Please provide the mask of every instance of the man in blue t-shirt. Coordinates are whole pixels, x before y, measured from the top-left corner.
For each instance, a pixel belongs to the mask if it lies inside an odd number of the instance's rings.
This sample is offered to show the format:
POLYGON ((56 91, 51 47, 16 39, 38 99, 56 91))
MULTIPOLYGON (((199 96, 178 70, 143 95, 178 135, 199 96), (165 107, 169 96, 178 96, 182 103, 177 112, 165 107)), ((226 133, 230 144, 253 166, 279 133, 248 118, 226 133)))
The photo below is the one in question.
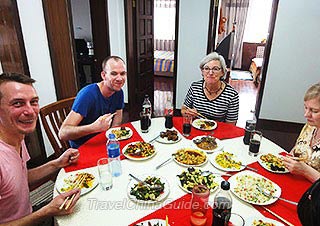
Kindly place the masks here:
POLYGON ((124 62, 119 56, 109 56, 102 63, 102 73, 101 71, 102 82, 91 84, 80 90, 73 104, 72 109, 60 128, 59 135, 60 139, 65 140, 69 140, 71 147, 77 148, 86 141, 100 132, 105 131, 112 126, 117 126, 121 124, 124 105, 124 96, 122 88, 125 83, 127 76, 126 67, 124 62))

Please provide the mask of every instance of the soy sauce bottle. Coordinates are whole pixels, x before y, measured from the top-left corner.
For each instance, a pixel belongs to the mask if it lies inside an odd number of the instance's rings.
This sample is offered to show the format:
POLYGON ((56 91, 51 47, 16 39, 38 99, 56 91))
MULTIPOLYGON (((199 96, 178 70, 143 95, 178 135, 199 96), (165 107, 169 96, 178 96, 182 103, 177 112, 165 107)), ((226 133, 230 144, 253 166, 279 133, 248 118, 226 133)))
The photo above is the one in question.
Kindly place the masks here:
POLYGON ((228 225, 228 220, 229 222, 231 212, 232 204, 232 199, 230 193, 230 183, 227 181, 222 181, 221 184, 221 189, 216 195, 214 199, 213 217, 213 221, 212 226, 223 226, 228 225))

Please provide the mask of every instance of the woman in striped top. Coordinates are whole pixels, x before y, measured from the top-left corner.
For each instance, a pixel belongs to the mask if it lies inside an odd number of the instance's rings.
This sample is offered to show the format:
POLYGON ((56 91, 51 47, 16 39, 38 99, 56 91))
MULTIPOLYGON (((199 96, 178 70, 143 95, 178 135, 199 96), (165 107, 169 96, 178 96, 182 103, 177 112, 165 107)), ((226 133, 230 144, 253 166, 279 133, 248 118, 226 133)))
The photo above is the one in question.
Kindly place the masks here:
POLYGON ((188 115, 197 116, 199 113, 210 119, 229 123, 236 124, 238 118, 239 106, 239 97, 236 90, 228 84, 223 81, 227 71, 225 61, 223 57, 215 52, 213 52, 203 58, 200 63, 200 70, 201 70, 203 79, 192 83, 185 98, 184 104, 181 109, 182 115, 188 115))

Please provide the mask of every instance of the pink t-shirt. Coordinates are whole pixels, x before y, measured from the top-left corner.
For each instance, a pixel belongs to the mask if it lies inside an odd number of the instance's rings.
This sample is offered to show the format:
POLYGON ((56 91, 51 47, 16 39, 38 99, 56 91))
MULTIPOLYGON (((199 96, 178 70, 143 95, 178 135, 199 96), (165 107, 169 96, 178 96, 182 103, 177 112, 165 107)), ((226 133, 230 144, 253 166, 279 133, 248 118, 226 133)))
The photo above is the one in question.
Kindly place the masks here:
POLYGON ((29 198, 29 194, 28 179, 26 162, 30 159, 24 140, 22 144, 21 158, 18 153, 13 146, 7 144, 0 140, 0 223, 2 223, 21 218, 32 213, 32 209, 29 198))

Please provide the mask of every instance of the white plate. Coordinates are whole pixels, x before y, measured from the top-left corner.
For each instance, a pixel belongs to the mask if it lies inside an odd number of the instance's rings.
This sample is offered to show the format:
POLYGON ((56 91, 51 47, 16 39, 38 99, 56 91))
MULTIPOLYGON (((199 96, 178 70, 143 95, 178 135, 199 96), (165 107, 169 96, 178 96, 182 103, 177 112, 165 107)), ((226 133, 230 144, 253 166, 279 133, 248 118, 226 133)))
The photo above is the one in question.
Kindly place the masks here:
POLYGON ((279 199, 275 198, 271 198, 268 200, 260 202, 256 201, 249 200, 243 197, 235 190, 238 186, 239 185, 237 179, 239 177, 247 177, 243 179, 243 184, 241 185, 240 183, 240 187, 243 186, 246 191, 251 195, 249 196, 258 197, 257 199, 259 199, 259 197, 265 198, 265 196, 259 192, 259 191, 256 186, 257 182, 254 180, 247 179, 250 178, 258 178, 264 180, 265 180, 269 183, 271 183, 275 190, 274 194, 272 194, 276 197, 280 197, 281 193, 281 188, 275 183, 263 176, 254 172, 247 170, 240 172, 230 177, 228 181, 229 181, 230 185, 230 190, 240 199, 246 202, 257 205, 268 205, 273 203, 277 201, 279 199))
POLYGON ((80 171, 76 173, 74 172, 68 173, 61 179, 57 181, 56 182, 56 188, 59 193, 64 193, 64 192, 60 190, 63 188, 67 188, 68 186, 68 185, 64 180, 70 177, 76 176, 76 174, 83 173, 89 173, 93 175, 95 177, 93 182, 92 187, 88 188, 82 188, 81 191, 81 195, 82 195, 86 194, 92 190, 98 185, 99 181, 98 175, 92 172, 91 172, 80 171))
POLYGON ((169 184, 167 180, 163 177, 158 175, 154 175, 154 174, 149 175, 143 174, 145 175, 139 175, 136 177, 143 181, 149 176, 154 177, 160 178, 160 180, 162 183, 166 183, 164 185, 164 189, 163 193, 159 195, 155 201, 151 200, 140 200, 135 197, 135 196, 130 194, 132 186, 133 188, 134 186, 134 185, 138 183, 136 180, 133 179, 132 178, 128 184, 127 189, 127 194, 130 199, 135 202, 142 204, 151 204, 160 202, 164 200, 168 195, 170 191, 169 184))
POLYGON ((134 144, 142 142, 143 141, 138 141, 136 142, 132 142, 126 145, 122 150, 123 155, 127 158, 131 160, 140 161, 146 160, 151 158, 156 154, 156 150, 154 146, 155 145, 151 145, 153 146, 154 153, 148 156, 144 157, 134 157, 130 155, 125 153, 127 149, 129 146, 130 145, 134 145, 134 144))
MULTIPOLYGON (((242 170, 246 167, 242 166, 241 165, 239 169, 233 168, 224 168, 217 163, 216 160, 217 155, 218 155, 224 152, 219 151, 221 152, 214 152, 210 157, 210 163, 215 167, 220 170, 230 172, 237 172, 242 170)), ((240 158, 238 158, 238 156, 236 154, 232 153, 234 156, 231 158, 236 161, 240 161, 242 162, 240 158)), ((230 153, 232 152, 227 152, 230 153)))
MULTIPOLYGON (((125 140, 131 138, 133 134, 133 132, 129 127, 125 127, 126 130, 130 130, 129 131, 128 135, 119 137, 120 138, 117 138, 118 141, 123 140, 125 140)), ((106 131, 106 134, 105 134, 108 139, 110 132, 111 134, 113 130, 121 130, 121 127, 113 127, 106 131)))
MULTIPOLYGON (((165 137, 163 138, 159 136, 156 140, 157 142, 165 144, 173 144, 178 142, 182 139, 181 134, 180 136, 178 132, 177 134, 178 138, 176 141, 170 140, 169 141, 167 137, 165 137)), ((164 130, 163 132, 165 132, 164 130)))
POLYGON ((259 155, 258 160, 259 164, 268 171, 275 173, 283 174, 285 173, 289 173, 289 171, 286 167, 285 170, 286 171, 276 171, 269 169, 266 163, 259 158, 263 155, 259 155))
MULTIPOLYGON (((197 166, 195 167, 201 166, 207 163, 208 159, 208 156, 205 154, 206 153, 200 150, 194 149, 192 149, 200 152, 204 154, 206 158, 205 157, 205 161, 201 163, 196 165, 194 164, 190 164, 190 165, 182 163, 178 161, 177 161, 175 157, 173 157, 173 160, 178 164, 185 167, 193 167, 197 166)), ((191 149, 193 148, 182 148, 185 149, 191 149)), ((181 150, 180 148, 179 150, 181 150)))
POLYGON ((204 119, 195 119, 194 121, 193 119, 192 126, 197 129, 206 131, 215 129, 217 128, 217 124, 214 120, 204 119), (214 126, 212 126, 205 128, 201 128, 200 125, 204 122, 206 121, 209 122, 213 122, 214 124, 214 126))
MULTIPOLYGON (((149 222, 151 225, 152 226, 158 225, 161 226, 166 226, 166 221, 162 219, 149 219, 151 220, 146 220, 138 223, 134 225, 137 226, 149 226, 149 222)), ((170 224, 167 225, 170 226, 170 224)))
MULTIPOLYGON (((215 176, 214 180, 217 184, 217 186, 211 189, 210 190, 211 193, 215 191, 219 186, 220 188, 221 181, 225 180, 220 176, 216 175, 212 175, 215 176)), ((192 193, 192 191, 190 191, 182 186, 181 182, 177 174, 177 182, 179 187, 184 191, 188 193, 192 193)), ((185 171, 189 171, 187 170, 185 170, 178 175, 180 175, 185 171)), ((201 172, 202 170, 198 168, 194 168, 200 170, 201 172)))
POLYGON ((194 143, 194 140, 199 139, 201 139, 203 137, 208 137, 205 135, 201 136, 197 136, 192 139, 192 142, 194 147, 203 151, 207 153, 210 153, 222 150, 223 148, 223 144, 222 146, 221 140, 220 140, 216 138, 215 140, 217 144, 217 147, 213 149, 208 149, 210 150, 203 149, 197 146, 198 145, 194 143))
POLYGON ((282 224, 282 223, 272 219, 262 216, 260 217, 250 217, 247 219, 245 219, 245 226, 252 226, 255 219, 256 221, 261 220, 266 223, 272 223, 277 226, 284 226, 284 224, 282 224))

